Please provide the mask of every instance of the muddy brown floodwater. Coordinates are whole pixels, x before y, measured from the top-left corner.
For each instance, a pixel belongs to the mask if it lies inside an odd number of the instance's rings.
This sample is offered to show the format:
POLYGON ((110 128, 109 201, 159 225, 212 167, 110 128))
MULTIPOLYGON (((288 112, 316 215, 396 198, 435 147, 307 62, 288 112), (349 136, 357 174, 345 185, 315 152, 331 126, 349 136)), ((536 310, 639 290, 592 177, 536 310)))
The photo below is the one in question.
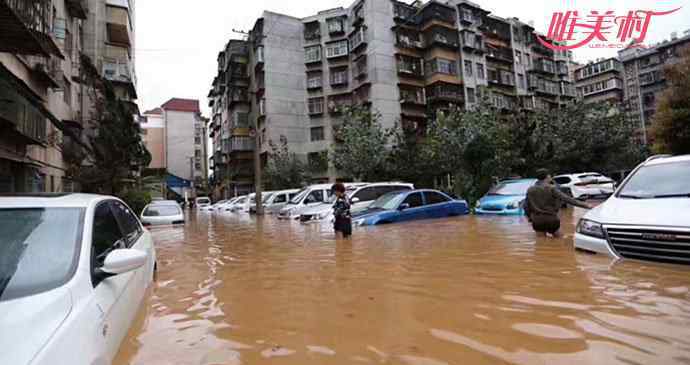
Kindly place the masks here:
POLYGON ((351 241, 336 240, 328 229, 265 218, 261 220, 245 216, 197 216, 184 228, 154 230, 158 256, 158 278, 114 364, 168 365, 303 364, 396 364, 419 365, 476 364, 690 364, 690 267, 634 262, 613 262, 606 258, 573 251, 571 234, 580 211, 565 211, 564 225, 567 236, 561 240, 537 239, 524 218, 468 217, 357 229, 351 241))

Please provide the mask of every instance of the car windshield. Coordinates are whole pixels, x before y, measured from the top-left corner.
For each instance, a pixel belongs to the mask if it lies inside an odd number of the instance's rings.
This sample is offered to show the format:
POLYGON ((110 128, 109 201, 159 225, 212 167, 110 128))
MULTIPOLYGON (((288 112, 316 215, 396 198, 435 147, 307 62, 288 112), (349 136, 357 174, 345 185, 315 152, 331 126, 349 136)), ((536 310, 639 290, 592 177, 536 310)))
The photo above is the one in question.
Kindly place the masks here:
POLYGON ((149 217, 155 217, 172 216, 182 214, 182 213, 179 207, 164 205, 160 206, 151 206, 147 207, 142 216, 149 217))
POLYGON ((402 201, 405 196, 405 194, 398 192, 392 192, 394 193, 389 193, 382 196, 377 199, 374 203, 370 205, 368 209, 376 209, 393 210, 397 208, 402 201))
POLYGON ((78 208, 50 208, 46 209, 33 208, 29 209, 0 209, 0 302, 31 295, 56 288, 64 284, 71 278, 78 260, 80 232, 82 228, 83 210, 78 208))
POLYGON ((247 198, 246 197, 242 197, 238 199, 232 204, 234 204, 238 205, 245 204, 247 200, 247 198))
POLYGON ((305 189, 301 191, 288 203, 294 205, 295 205, 300 203, 303 199, 309 192, 309 189, 305 189))
POLYGON ((628 181, 622 188, 617 197, 625 198, 644 199, 682 197, 690 197, 690 161, 684 162, 651 165, 640 168, 628 181))
POLYGON ((533 185, 533 181, 506 181, 500 183, 493 188, 489 191, 488 195, 503 195, 507 196, 516 195, 526 195, 528 189, 533 185))
POLYGON ((159 206, 162 205, 166 205, 179 206, 179 204, 175 201, 154 201, 150 204, 159 206))

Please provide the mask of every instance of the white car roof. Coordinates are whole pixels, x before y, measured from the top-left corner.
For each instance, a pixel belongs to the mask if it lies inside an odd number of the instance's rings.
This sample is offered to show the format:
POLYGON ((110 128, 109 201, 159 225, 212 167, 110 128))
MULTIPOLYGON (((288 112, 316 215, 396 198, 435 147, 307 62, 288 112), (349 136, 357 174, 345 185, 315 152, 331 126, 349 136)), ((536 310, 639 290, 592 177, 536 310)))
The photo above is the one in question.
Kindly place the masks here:
POLYGON ((657 165, 671 163, 675 163, 686 162, 690 161, 690 155, 682 155, 680 156, 664 157, 660 157, 649 160, 643 164, 646 166, 657 165))
POLYGON ((110 199, 118 199, 110 196, 90 194, 78 194, 21 194, 4 196, 0 196, 0 208, 11 208, 15 207, 26 208, 38 208, 42 207, 53 208, 63 208, 68 207, 73 208, 86 208, 99 201, 110 199))

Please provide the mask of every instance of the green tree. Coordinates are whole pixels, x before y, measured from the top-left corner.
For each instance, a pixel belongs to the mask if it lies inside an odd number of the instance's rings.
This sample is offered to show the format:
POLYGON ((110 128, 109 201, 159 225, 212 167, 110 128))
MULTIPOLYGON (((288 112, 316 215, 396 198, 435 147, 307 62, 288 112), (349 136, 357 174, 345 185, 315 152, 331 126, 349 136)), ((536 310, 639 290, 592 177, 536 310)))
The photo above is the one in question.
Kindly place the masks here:
POLYGON ((404 128, 401 123, 397 123, 395 127, 390 131, 392 146, 388 153, 385 171, 387 180, 398 180, 415 184, 415 186, 429 188, 434 187, 434 178, 443 174, 432 161, 432 152, 425 134, 425 130, 421 131, 421 136, 417 129, 412 130, 404 128))
POLYGON ((480 104, 471 110, 462 110, 458 108, 454 108, 447 112, 438 114, 437 119, 430 124, 428 134, 431 151, 430 160, 437 169, 452 173, 455 178, 455 192, 467 200, 472 204, 486 192, 497 177, 506 176, 510 171, 513 158, 510 129, 503 123, 500 113, 483 99, 480 104))
POLYGON ((380 122, 381 115, 363 107, 352 107, 344 109, 343 123, 336 132, 336 143, 331 154, 331 158, 334 165, 350 177, 362 181, 376 181, 385 175, 384 170, 388 152, 387 146, 390 138, 390 131, 383 128, 380 122))
POLYGON ((302 186, 307 180, 307 165, 299 159, 296 154, 290 152, 286 136, 281 136, 278 145, 271 140, 269 143, 271 150, 267 165, 264 170, 263 180, 264 186, 267 190, 282 190, 302 186))
POLYGON ((68 172, 70 178, 78 182, 84 192, 119 195, 136 182, 135 173, 150 163, 151 157, 142 140, 140 126, 135 122, 131 106, 118 98, 110 84, 103 80, 96 80, 92 82, 93 90, 92 98, 95 108, 89 128, 94 131, 81 138, 77 138, 72 145, 76 147, 64 155, 69 165, 68 172))
POLYGON ((666 79, 668 87, 661 98, 654 118, 652 132, 654 139, 654 151, 658 153, 683 154, 690 154, 690 49, 683 54, 682 61, 665 69, 666 79))

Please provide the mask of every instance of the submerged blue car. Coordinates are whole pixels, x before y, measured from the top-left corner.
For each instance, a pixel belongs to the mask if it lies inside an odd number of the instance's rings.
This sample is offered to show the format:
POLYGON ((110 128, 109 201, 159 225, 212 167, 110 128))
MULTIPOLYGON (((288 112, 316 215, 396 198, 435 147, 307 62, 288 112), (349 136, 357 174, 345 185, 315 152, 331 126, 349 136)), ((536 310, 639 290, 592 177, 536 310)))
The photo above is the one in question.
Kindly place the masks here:
POLYGON ((538 181, 535 179, 516 179, 512 180, 506 180, 502 181, 495 186, 482 198, 478 201, 475 210, 475 214, 511 215, 524 215, 523 204, 526 198, 527 190, 534 185, 538 181))
POLYGON ((368 226, 373 225, 395 223, 407 221, 465 215, 469 214, 469 208, 467 202, 463 200, 455 200, 442 192, 431 190, 412 190, 408 191, 393 192, 383 195, 365 210, 358 213, 353 216, 353 226, 368 226))

